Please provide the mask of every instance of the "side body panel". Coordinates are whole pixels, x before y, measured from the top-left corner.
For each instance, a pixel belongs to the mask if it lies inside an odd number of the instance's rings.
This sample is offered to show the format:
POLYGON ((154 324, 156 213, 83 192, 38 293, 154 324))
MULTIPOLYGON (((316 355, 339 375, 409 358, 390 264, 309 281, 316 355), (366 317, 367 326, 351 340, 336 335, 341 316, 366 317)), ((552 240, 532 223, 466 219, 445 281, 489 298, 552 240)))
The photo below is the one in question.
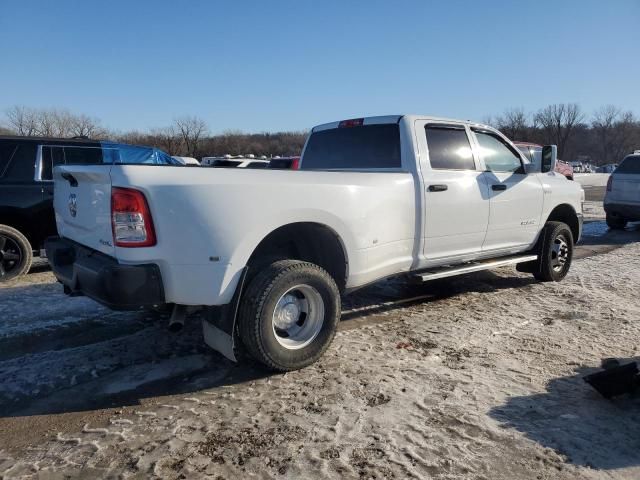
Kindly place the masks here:
POLYGON ((284 225, 300 222, 314 222, 327 226, 335 232, 341 240, 348 260, 348 288, 359 286, 389 275, 410 269, 413 261, 415 219, 414 182, 412 173, 316 172, 225 169, 188 169, 176 167, 131 166, 112 166, 111 177, 113 186, 134 187, 145 193, 152 213, 158 240, 156 247, 142 248, 114 248, 115 257, 122 263, 154 262, 160 266, 165 284, 167 301, 188 304, 221 305, 229 302, 241 272, 255 248, 270 232, 284 225))

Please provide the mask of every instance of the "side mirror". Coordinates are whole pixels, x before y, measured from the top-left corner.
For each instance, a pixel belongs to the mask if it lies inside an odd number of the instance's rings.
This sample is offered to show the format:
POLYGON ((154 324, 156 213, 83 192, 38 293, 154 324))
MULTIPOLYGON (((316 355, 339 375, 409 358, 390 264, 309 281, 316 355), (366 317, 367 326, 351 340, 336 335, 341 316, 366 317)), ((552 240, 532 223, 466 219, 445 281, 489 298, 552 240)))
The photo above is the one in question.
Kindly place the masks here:
POLYGON ((557 145, 545 145, 542 150, 542 157, 541 172, 544 173, 550 172, 555 170, 557 158, 557 145))

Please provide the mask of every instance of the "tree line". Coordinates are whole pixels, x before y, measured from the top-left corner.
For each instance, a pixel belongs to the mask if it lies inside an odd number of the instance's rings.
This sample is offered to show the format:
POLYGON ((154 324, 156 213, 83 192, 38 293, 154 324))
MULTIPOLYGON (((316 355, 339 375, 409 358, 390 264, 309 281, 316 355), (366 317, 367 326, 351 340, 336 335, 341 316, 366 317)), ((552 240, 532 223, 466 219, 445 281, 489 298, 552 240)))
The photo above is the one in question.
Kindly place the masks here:
MULTIPOLYGON (((250 134, 234 131, 213 135, 204 120, 195 116, 176 117, 169 126, 144 131, 117 132, 105 128, 99 119, 82 114, 76 114, 64 109, 34 109, 21 106, 15 106, 5 110, 4 127, 0 126, 0 133, 33 136, 60 137, 64 138, 85 137, 96 139, 107 139, 128 143, 158 147, 172 155, 189 156, 193 157, 252 154, 271 156, 299 155, 303 147, 307 131, 250 134)), ((599 108, 588 117, 578 104, 571 103, 549 105, 535 112, 527 112, 522 108, 511 108, 498 115, 486 117, 483 122, 499 129, 512 140, 558 145, 558 158, 569 160, 581 159, 597 165, 619 162, 627 153, 640 148, 640 121, 632 112, 610 105, 599 108)))
POLYGON ((596 110, 589 118, 579 105, 575 103, 549 105, 533 113, 528 113, 522 108, 512 108, 497 116, 484 118, 484 123, 495 127, 511 139, 542 144, 554 144, 558 146, 558 157, 565 160, 585 160, 597 165, 617 163, 627 154, 640 147, 640 122, 631 111, 627 111, 612 105, 606 105, 596 110))

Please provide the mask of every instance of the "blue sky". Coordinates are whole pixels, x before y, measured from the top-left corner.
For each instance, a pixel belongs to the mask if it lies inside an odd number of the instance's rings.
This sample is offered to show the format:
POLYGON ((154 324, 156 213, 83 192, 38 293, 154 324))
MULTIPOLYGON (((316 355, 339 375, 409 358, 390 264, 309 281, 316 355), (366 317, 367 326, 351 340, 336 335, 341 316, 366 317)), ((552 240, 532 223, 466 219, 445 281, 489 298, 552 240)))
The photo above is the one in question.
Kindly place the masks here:
POLYGON ((116 129, 144 129, 168 125, 174 117, 192 113, 205 119, 214 133, 227 130, 260 131, 301 130, 323 122, 356 116, 396 113, 421 113, 478 120, 516 105, 532 111, 553 102, 578 102, 589 113, 605 103, 640 113, 640 0, 432 1, 361 1, 157 1, 0 1, 0 112, 15 104, 37 107, 61 107, 100 118, 105 126, 116 129))

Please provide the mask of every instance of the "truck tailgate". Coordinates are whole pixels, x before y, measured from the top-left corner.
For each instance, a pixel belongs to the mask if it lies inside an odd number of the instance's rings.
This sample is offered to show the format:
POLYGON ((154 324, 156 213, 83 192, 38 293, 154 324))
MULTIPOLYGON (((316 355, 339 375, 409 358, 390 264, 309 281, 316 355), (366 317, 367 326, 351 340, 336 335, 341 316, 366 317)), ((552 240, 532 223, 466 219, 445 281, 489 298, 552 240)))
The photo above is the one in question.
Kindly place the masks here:
POLYGON ((55 168, 53 176, 54 182, 54 204, 57 228, 60 236, 114 257, 114 251, 111 221, 111 165, 67 165, 55 168))

